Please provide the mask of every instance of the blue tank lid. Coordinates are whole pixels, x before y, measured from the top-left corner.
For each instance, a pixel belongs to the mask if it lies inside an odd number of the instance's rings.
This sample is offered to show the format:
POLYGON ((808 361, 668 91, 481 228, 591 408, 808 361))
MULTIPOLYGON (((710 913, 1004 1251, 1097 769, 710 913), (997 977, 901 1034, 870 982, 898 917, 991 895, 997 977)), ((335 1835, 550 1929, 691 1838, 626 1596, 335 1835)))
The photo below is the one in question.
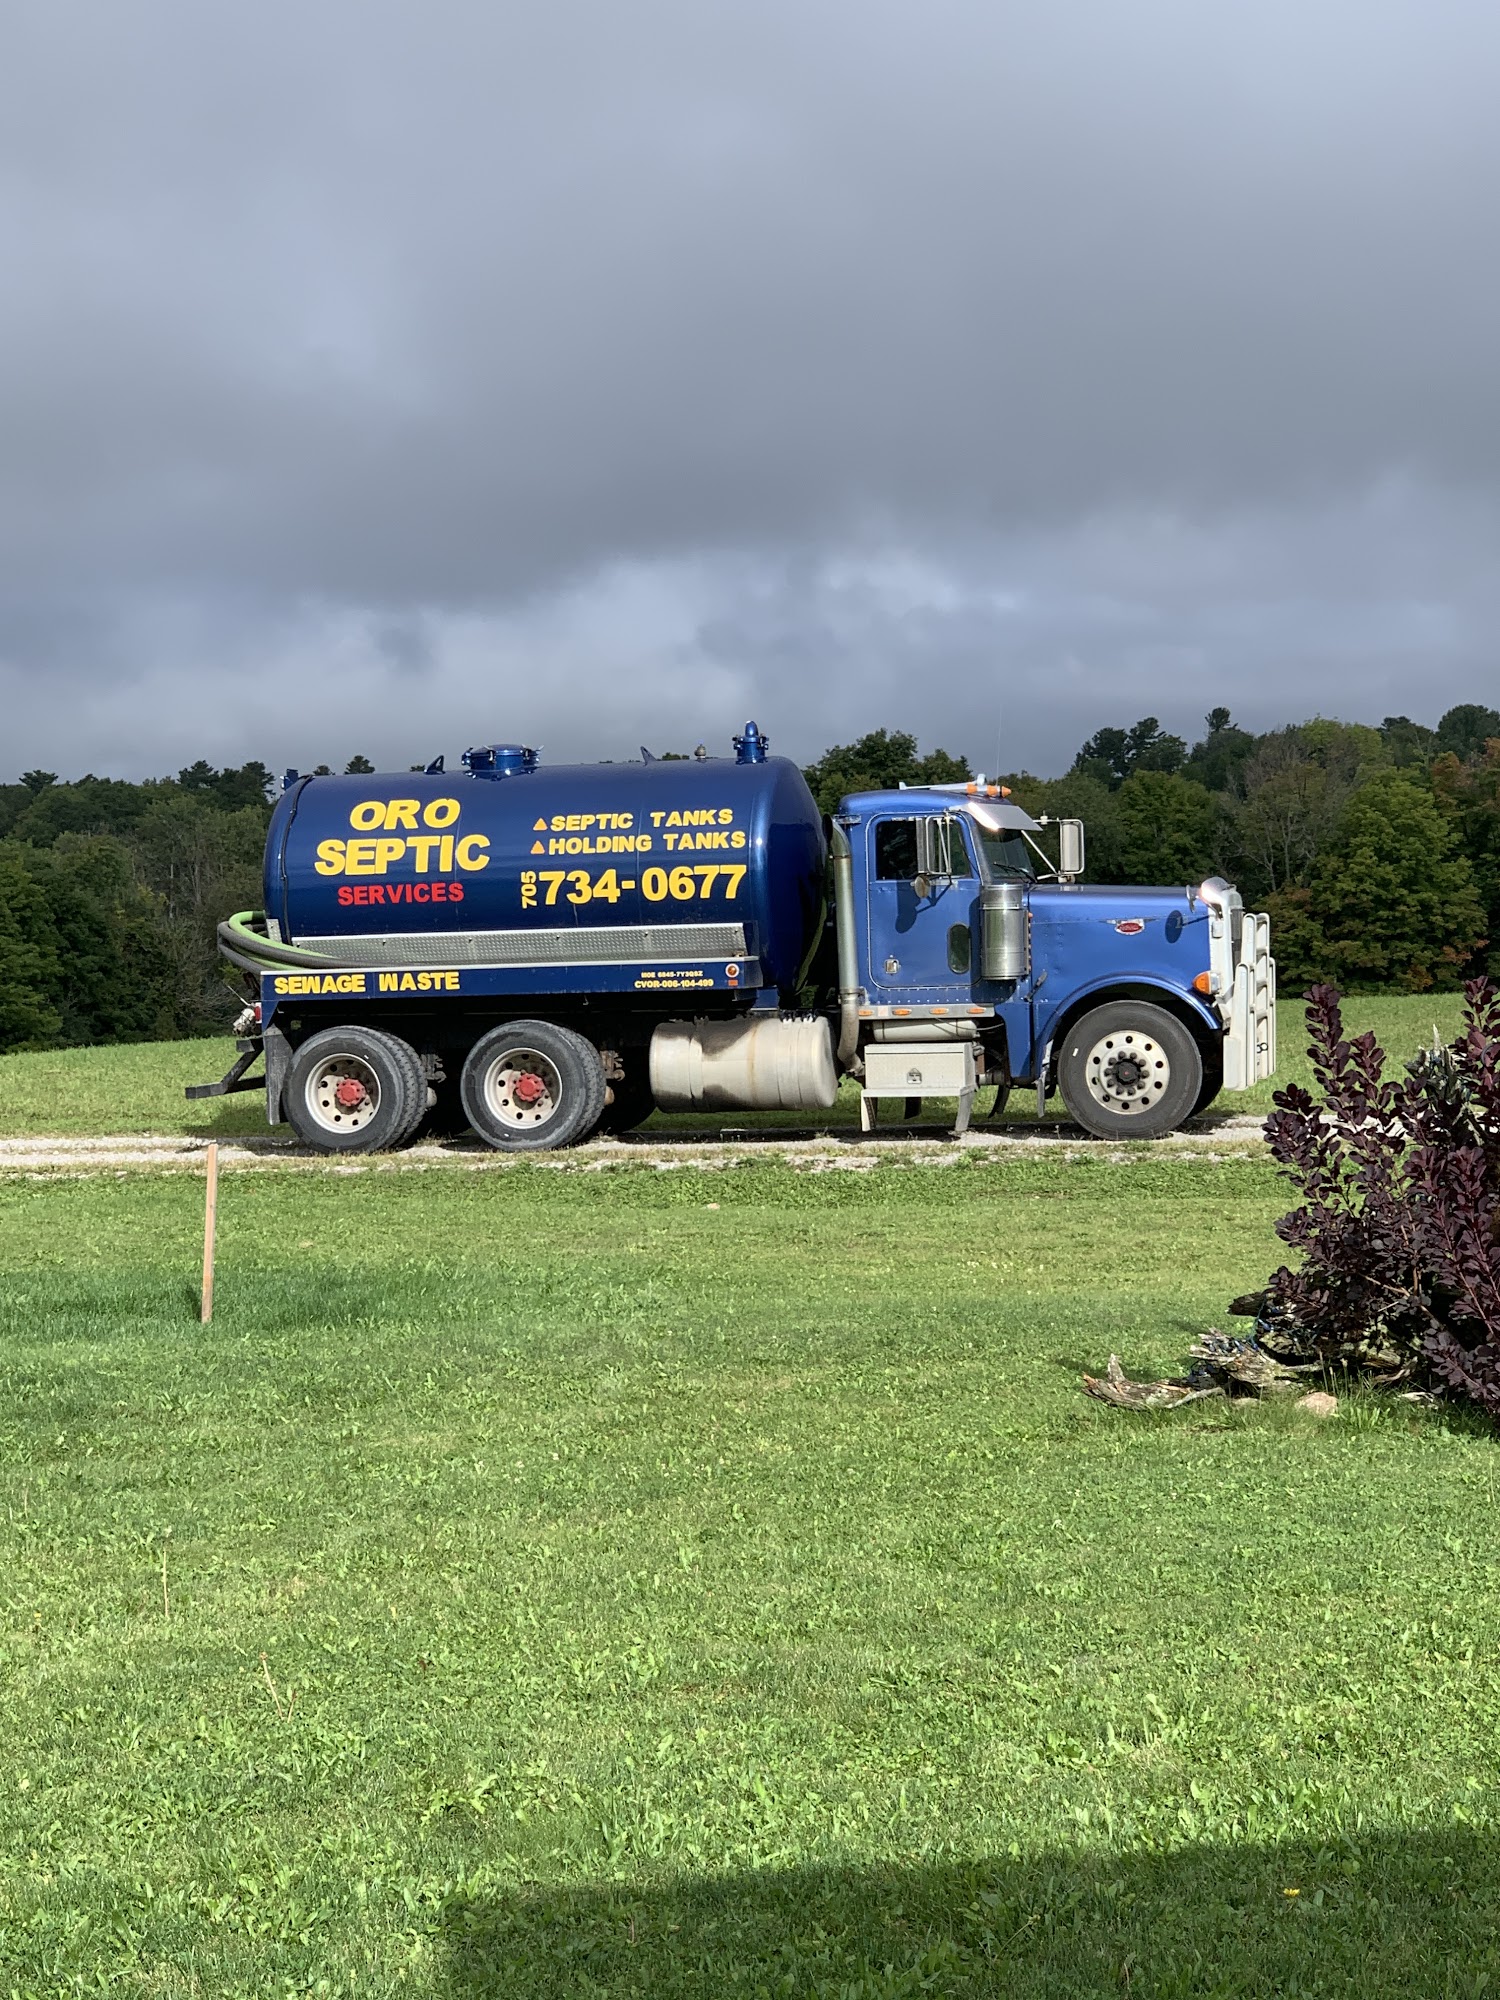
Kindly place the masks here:
POLYGON ((764 738, 754 720, 748 720, 743 733, 733 738, 737 764, 744 765, 762 763, 766 760, 769 749, 768 739, 764 738))
POLYGON ((535 749, 517 744, 502 743, 468 749, 463 753, 462 762, 472 776, 496 779, 533 773, 538 769, 539 754, 535 749))

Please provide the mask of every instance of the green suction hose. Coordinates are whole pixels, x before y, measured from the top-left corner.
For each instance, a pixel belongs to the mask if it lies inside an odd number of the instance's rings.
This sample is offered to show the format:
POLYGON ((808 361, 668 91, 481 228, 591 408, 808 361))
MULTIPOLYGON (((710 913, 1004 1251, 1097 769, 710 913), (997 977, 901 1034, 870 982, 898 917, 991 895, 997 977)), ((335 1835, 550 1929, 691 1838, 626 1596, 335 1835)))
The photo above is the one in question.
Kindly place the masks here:
POLYGON ((339 959, 274 940, 265 935, 265 912, 249 910, 236 913, 217 926, 220 954, 241 969, 258 977, 264 972, 290 968, 323 969, 338 967, 341 963, 339 959))

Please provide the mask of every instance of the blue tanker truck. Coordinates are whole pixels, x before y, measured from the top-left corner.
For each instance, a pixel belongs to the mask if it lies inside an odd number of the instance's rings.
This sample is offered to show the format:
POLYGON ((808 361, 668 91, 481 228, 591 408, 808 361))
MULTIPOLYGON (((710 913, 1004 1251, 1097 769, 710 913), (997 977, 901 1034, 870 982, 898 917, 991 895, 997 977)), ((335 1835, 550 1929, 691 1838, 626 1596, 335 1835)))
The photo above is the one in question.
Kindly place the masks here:
POLYGON ((956 1100, 962 1132, 979 1091, 993 1088, 996 1113, 1015 1084, 1035 1088, 1039 1107, 1056 1091, 1079 1126, 1104 1139, 1168 1134, 1225 1089, 1240 1090, 1273 1073, 1275 977, 1267 924, 1220 878, 1182 887, 1088 887, 1081 822, 1035 820, 998 784, 972 783, 853 794, 825 821, 799 769, 747 723, 731 757, 543 767, 532 749, 502 744, 464 753, 464 773, 287 776, 267 833, 263 911, 238 913, 220 926, 220 950, 248 986, 235 1066, 221 1082, 189 1088, 189 1098, 264 1087, 268 1117, 320 1151, 351 1154, 399 1147, 423 1131, 472 1129, 500 1151, 546 1150, 637 1125, 653 1111, 828 1110, 844 1076, 857 1081, 866 1130, 889 1099, 912 1117, 924 1098, 956 1100))

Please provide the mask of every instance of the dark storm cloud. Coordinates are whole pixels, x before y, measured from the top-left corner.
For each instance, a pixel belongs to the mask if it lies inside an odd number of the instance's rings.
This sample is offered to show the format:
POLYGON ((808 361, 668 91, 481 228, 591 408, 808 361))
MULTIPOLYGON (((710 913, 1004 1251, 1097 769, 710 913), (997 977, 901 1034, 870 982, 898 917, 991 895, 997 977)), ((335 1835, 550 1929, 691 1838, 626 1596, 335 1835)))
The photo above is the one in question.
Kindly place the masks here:
POLYGON ((0 681, 14 761, 157 767, 189 754, 410 757, 504 725, 584 755, 725 731, 748 704, 774 704, 784 746, 806 753, 855 726, 901 721, 989 762, 998 710, 1018 761, 1055 762, 1096 722, 1152 709, 1185 726, 1220 698, 1263 722, 1315 708, 1368 715, 1473 696, 1495 657, 1494 504, 1500 488, 1500 411, 1491 389, 1500 295, 1489 246, 1500 146, 1492 105, 1500 15, 1462 0, 1211 8, 1196 0, 1002 6, 640 4, 206 7, 140 4, 80 15, 35 1, 8 9, 0 77, 0 681))

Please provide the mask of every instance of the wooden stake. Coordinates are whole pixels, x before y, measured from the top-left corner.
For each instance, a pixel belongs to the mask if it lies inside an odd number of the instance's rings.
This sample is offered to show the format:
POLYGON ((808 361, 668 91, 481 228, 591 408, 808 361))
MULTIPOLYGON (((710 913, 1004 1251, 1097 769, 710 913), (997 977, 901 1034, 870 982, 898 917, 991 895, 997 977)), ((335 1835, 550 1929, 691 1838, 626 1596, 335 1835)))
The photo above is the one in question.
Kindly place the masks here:
POLYGON ((215 1242, 218 1174, 218 1151, 216 1142, 210 1142, 207 1151, 206 1197, 200 1321, 206 1325, 211 1321, 213 1305, 215 1242))

